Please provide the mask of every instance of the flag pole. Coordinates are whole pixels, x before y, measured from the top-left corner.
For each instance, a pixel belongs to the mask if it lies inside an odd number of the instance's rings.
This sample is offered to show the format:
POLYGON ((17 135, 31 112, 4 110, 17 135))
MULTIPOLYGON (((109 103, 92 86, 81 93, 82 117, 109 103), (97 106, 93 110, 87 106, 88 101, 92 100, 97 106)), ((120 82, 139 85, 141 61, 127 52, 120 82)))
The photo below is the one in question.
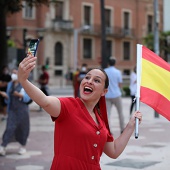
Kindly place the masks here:
MULTIPOLYGON (((136 100, 136 108, 135 108, 137 112, 139 110, 140 100, 140 89, 141 73, 141 67, 142 51, 142 45, 138 44, 137 45, 137 65, 136 63, 137 67, 137 85, 136 100)), ((137 139, 139 134, 138 130, 139 120, 137 117, 135 120, 135 138, 137 139)))

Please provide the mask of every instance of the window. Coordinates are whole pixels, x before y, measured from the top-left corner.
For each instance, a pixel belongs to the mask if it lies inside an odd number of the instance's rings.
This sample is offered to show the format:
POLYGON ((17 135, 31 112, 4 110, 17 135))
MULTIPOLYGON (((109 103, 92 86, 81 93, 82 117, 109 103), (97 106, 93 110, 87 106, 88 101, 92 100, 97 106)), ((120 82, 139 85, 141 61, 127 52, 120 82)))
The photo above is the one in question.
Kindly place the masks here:
POLYGON ((112 55, 112 41, 108 40, 106 42, 106 54, 107 62, 109 59, 112 55))
POLYGON ((129 19, 130 15, 129 12, 124 12, 124 29, 128 30, 129 28, 129 19))
POLYGON ((35 7, 33 6, 34 7, 29 6, 27 2, 23 1, 23 18, 30 19, 35 19, 35 7))
POLYGON ((147 29, 148 33, 154 32, 153 31, 153 16, 149 15, 148 15, 147 19, 148 17, 147 21, 148 21, 147 25, 147 29))
POLYGON ((59 1, 56 2, 55 11, 55 16, 56 20, 62 20, 63 18, 63 2, 59 1))
POLYGON ((84 6, 84 25, 91 25, 91 7, 89 6, 84 6))
POLYGON ((86 59, 91 59, 92 57, 92 40, 90 39, 83 39, 83 58, 86 59))
POLYGON ((63 48, 61 43, 59 42, 57 42, 55 46, 55 56, 54 54, 55 58, 55 65, 62 65, 63 63, 63 48))
POLYGON ((109 9, 105 9, 105 17, 106 27, 111 27, 111 10, 109 9))
POLYGON ((124 71, 123 69, 123 75, 130 75, 130 70, 129 69, 125 69, 124 71))
POLYGON ((130 42, 123 42, 123 59, 126 60, 130 60, 130 42))

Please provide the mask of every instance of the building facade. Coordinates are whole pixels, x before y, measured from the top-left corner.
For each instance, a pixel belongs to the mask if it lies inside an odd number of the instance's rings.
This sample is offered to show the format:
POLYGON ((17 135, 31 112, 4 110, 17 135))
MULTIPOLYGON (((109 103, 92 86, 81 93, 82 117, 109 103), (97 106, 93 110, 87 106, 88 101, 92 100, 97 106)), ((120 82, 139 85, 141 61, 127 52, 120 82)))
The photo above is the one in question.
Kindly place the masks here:
MULTIPOLYGON (((35 79, 38 75, 38 68, 44 64, 48 65, 48 70, 50 74, 50 83, 55 84, 59 86, 63 86, 67 84, 66 75, 80 67, 82 63, 86 63, 90 69, 91 68, 100 67, 102 62, 101 51, 102 38, 101 37, 101 1, 97 0, 56 0, 56 3, 50 3, 49 7, 45 6, 37 7, 33 7, 31 10, 25 3, 25 8, 19 13, 12 16, 8 17, 8 28, 12 29, 10 37, 14 39, 18 48, 23 48, 23 39, 42 37, 41 33, 43 33, 43 38, 38 49, 37 57, 38 57, 37 69, 34 74, 35 79), (26 35, 24 35, 24 31, 26 28, 26 35)), ((116 57, 117 61, 116 67, 120 69, 123 75, 128 76, 136 63, 136 45, 144 43, 143 42, 142 38, 148 34, 154 31, 154 0, 105 0, 105 8, 104 12, 105 20, 106 47, 105 52, 105 58, 107 61, 110 56, 116 57)), ((159 30, 163 30, 163 0, 158 0, 159 4, 159 30)))

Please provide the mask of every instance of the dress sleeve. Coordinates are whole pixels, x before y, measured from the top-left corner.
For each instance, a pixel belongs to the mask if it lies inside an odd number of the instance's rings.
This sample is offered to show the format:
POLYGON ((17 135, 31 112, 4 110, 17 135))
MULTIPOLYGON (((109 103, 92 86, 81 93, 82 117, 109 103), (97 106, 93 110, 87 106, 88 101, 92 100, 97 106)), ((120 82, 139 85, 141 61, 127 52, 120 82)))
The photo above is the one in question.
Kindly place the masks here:
POLYGON ((51 117, 52 119, 52 121, 56 121, 57 120, 59 122, 63 121, 70 116, 70 115, 76 106, 76 104, 75 99, 70 97, 71 98, 62 97, 64 98, 60 97, 62 98, 57 98, 59 99, 61 104, 61 108, 60 115, 57 117, 51 117))
POLYGON ((114 141, 114 137, 108 132, 107 138, 107 142, 113 142, 114 141))

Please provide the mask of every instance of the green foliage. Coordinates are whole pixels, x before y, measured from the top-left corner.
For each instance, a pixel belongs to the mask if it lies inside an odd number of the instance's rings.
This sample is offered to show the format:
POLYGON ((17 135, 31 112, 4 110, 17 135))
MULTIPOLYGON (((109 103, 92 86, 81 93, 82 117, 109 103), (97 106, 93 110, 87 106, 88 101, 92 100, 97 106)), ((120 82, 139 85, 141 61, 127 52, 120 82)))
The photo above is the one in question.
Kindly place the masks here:
POLYGON ((15 42, 13 40, 9 39, 7 42, 8 47, 15 47, 15 42))
MULTIPOLYGON (((22 1, 23 0, 0 0, 0 6, 4 8, 7 13, 9 12, 10 13, 14 13, 19 11, 23 8, 22 1)), ((50 1, 48 0, 24 0, 31 6, 35 5, 33 4, 38 5, 43 4, 48 5, 50 1)))
POLYGON ((151 34, 149 34, 145 37, 143 39, 143 44, 149 48, 149 49, 153 51, 154 49, 154 38, 153 34, 149 33, 151 34))
MULTIPOLYGON (((160 32, 159 35, 159 46, 160 56, 164 57, 165 59, 166 57, 166 56, 169 52, 170 54, 170 49, 169 45, 170 46, 167 42, 167 37, 170 36, 170 31, 166 31, 168 32, 160 32)), ((149 34, 145 37, 143 39, 143 44, 149 48, 150 50, 154 51, 154 34, 152 33, 150 34, 149 34)))
POLYGON ((130 96, 130 90, 128 86, 124 86, 122 89, 123 91, 123 95, 126 96, 130 96))

